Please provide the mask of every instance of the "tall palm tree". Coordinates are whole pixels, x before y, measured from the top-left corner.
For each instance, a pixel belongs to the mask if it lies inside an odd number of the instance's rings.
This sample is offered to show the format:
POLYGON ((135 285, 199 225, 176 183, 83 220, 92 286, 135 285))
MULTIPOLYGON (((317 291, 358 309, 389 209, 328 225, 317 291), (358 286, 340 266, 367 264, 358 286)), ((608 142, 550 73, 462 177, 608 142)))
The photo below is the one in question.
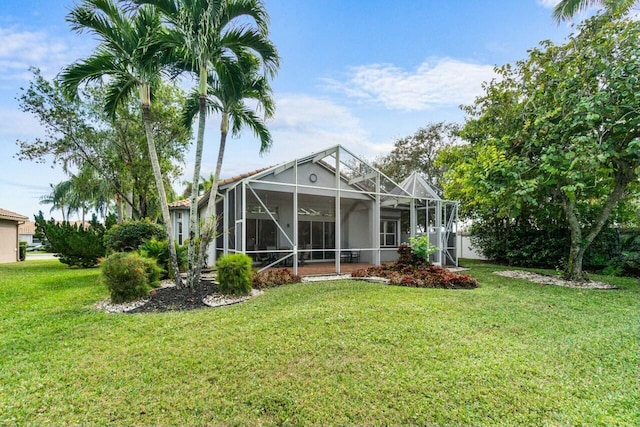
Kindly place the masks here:
MULTIPOLYGON (((216 112, 221 115, 220 138, 216 168, 210 190, 206 214, 202 229, 197 263, 195 267, 195 275, 199 277, 200 269, 204 264, 204 259, 208 245, 214 238, 216 222, 210 213, 214 211, 215 202, 226 145, 227 136, 230 130, 234 136, 239 134, 242 128, 247 127, 253 131, 260 141, 260 154, 268 150, 272 143, 271 135, 265 123, 265 119, 272 118, 274 111, 274 105, 272 93, 268 80, 264 75, 259 74, 259 60, 252 55, 246 55, 225 66, 226 71, 236 68, 230 73, 221 72, 212 74, 208 87, 207 108, 209 112, 216 112), (259 116, 256 111, 249 104, 257 103, 256 110, 263 110, 263 117, 259 116)), ((194 93, 188 99, 185 111, 187 122, 196 115, 199 101, 199 94, 194 93)))
POLYGON ((174 43, 171 50, 180 51, 183 57, 176 63, 176 68, 195 74, 198 80, 198 127, 192 185, 190 215, 187 286, 192 287, 199 283, 199 275, 193 275, 200 269, 196 267, 196 241, 199 235, 197 200, 203 148, 207 106, 207 82, 211 71, 224 74, 232 72, 223 68, 230 58, 238 58, 250 52, 259 58, 266 73, 273 75, 279 65, 279 57, 267 34, 268 16, 261 0, 132 0, 138 4, 151 4, 158 8, 166 18, 174 32, 174 43))
POLYGON ((160 18, 155 9, 148 7, 139 8, 131 15, 118 8, 112 0, 83 0, 80 4, 72 9, 67 19, 71 24, 73 30, 81 33, 86 31, 97 36, 101 42, 92 55, 65 68, 60 77, 63 86, 68 92, 77 96, 78 87, 84 82, 100 82, 104 76, 108 76, 105 110, 114 119, 117 107, 125 102, 137 90, 140 100, 148 150, 160 201, 162 215, 169 242, 169 247, 174 279, 177 286, 183 286, 178 267, 177 258, 166 193, 153 136, 150 108, 152 87, 160 79, 166 59, 161 36, 164 32, 160 18))
POLYGON ((631 8, 638 0, 562 0, 554 7, 553 15, 557 22, 570 19, 578 13, 592 7, 600 5, 605 8, 606 13, 615 14, 624 14, 630 11, 631 8))

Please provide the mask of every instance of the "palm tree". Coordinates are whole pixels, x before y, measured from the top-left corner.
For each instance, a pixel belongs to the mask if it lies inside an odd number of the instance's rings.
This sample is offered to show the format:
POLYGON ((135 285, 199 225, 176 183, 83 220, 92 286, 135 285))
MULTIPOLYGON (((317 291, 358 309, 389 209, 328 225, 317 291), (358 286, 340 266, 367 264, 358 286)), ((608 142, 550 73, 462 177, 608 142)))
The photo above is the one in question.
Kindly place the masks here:
POLYGON ((211 69, 218 73, 227 74, 233 72, 225 68, 225 64, 229 64, 229 59, 245 56, 250 52, 260 58, 265 72, 273 76, 279 64, 279 58, 275 48, 267 36, 268 16, 261 0, 132 0, 138 4, 151 4, 158 8, 164 15, 174 31, 174 42, 172 50, 181 52, 182 58, 175 64, 178 69, 198 75, 198 128, 192 184, 189 237, 187 286, 192 287, 199 283, 199 275, 195 277, 194 272, 199 271, 196 267, 196 241, 199 235, 198 224, 197 200, 206 120, 207 102, 207 83, 211 69))
POLYGON ((72 9, 67 19, 71 23, 72 29, 78 32, 87 31, 99 37, 100 43, 92 55, 65 68, 60 76, 63 87, 76 97, 79 86, 86 82, 100 82, 104 76, 108 76, 105 111, 114 119, 117 107, 125 102, 137 90, 139 94, 148 150, 159 197, 163 219, 169 242, 169 247, 174 279, 177 286, 182 286, 164 183, 154 142, 150 109, 152 87, 160 79, 166 59, 160 37, 164 32, 160 18, 155 9, 148 7, 139 8, 132 15, 128 15, 117 7, 112 0, 83 0, 80 4, 72 9))
POLYGON ((631 7, 635 4, 637 0, 562 0, 554 7, 553 15, 557 22, 570 19, 578 13, 592 7, 600 5, 605 8, 606 13, 613 14, 624 14, 630 11, 631 7))
MULTIPOLYGON (((209 112, 216 112, 221 115, 220 138, 216 168, 211 185, 205 219, 203 225, 195 274, 199 278, 200 269, 204 264, 204 259, 208 244, 214 239, 216 221, 210 214, 214 209, 219 180, 225 152, 227 136, 230 130, 234 136, 238 135, 243 127, 249 127, 260 140, 260 154, 268 150, 272 143, 271 135, 265 124, 265 119, 272 118, 274 111, 274 104, 271 88, 266 77, 259 74, 259 60, 252 55, 247 55, 230 64, 225 65, 226 71, 235 68, 235 72, 227 73, 216 73, 211 76, 208 88, 207 108, 209 112), (249 106, 247 101, 257 101, 257 109, 262 109, 264 113, 263 119, 249 106)), ((197 114, 198 94, 193 93, 187 102, 185 113, 187 117, 187 122, 197 114)))
POLYGON ((41 197, 40 200, 40 204, 48 204, 52 205, 50 213, 57 209, 61 210, 63 223, 67 221, 71 210, 67 202, 69 191, 70 193, 71 181, 67 180, 54 185, 55 184, 49 184, 51 189, 50 193, 41 197))

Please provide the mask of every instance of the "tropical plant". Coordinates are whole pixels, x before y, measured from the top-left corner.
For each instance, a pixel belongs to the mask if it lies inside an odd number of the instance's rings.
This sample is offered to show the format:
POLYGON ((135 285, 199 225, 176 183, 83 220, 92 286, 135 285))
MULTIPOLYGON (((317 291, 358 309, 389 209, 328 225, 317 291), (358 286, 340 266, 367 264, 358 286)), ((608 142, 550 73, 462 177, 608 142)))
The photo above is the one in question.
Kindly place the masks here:
MULTIPOLYGON (((218 177, 221 172, 227 137, 229 130, 235 135, 239 134, 243 127, 249 127, 260 140, 260 153, 268 150, 272 142, 270 133, 265 124, 264 120, 248 105, 255 101, 258 107, 263 109, 265 119, 273 116, 274 107, 271 89, 266 78, 258 74, 258 62, 252 57, 245 57, 237 63, 237 72, 230 74, 219 74, 218 80, 214 79, 209 86, 208 97, 208 106, 210 110, 219 112, 222 116, 220 131, 220 140, 215 171, 207 205, 205 218, 200 237, 200 244, 194 277, 199 278, 201 268, 204 264, 205 253, 209 244, 214 239, 216 220, 209 215, 214 210, 218 184, 218 177)), ((191 103, 187 105, 186 114, 195 111, 192 96, 191 103)))
POLYGON ((578 13, 587 9, 600 5, 605 8, 606 13, 619 15, 629 12, 631 8, 638 0, 560 0, 555 7, 553 13, 554 18, 558 21, 561 21, 570 19, 578 13))
MULTIPOLYGON (((199 270, 204 261, 204 248, 199 251, 202 256, 196 254, 195 243, 199 235, 197 201, 207 108, 208 82, 212 74, 221 81, 236 81, 238 68, 233 66, 240 57, 253 56, 260 58, 265 73, 273 74, 277 68, 279 61, 275 48, 267 36, 268 16, 262 2, 258 0, 230 0, 220 1, 198 0, 133 0, 138 4, 149 4, 158 8, 163 14, 170 25, 174 39, 172 49, 179 55, 175 64, 178 69, 198 75, 198 128, 192 185, 189 236, 189 261, 187 286, 192 287, 199 281, 199 270)), ((223 116, 221 130, 229 126, 223 116)), ((219 170, 215 174, 216 183, 219 176, 219 170)), ((226 91, 230 92, 234 89, 227 86, 226 91)), ((213 184, 214 193, 217 186, 213 184)))
POLYGON ((137 91, 139 96, 149 155, 159 197, 163 220, 168 237, 175 282, 178 287, 183 285, 179 272, 172 228, 165 187, 153 135, 151 111, 151 95, 152 89, 160 79, 169 53, 164 48, 162 36, 165 32, 159 16, 153 7, 139 7, 130 15, 119 9, 112 0, 83 0, 80 4, 72 9, 67 19, 75 31, 82 32, 87 31, 99 37, 100 43, 92 55, 65 68, 60 76, 63 87, 72 95, 77 96, 78 87, 84 82, 99 82, 105 75, 110 78, 107 84, 107 94, 104 109, 114 119, 118 107, 137 91))

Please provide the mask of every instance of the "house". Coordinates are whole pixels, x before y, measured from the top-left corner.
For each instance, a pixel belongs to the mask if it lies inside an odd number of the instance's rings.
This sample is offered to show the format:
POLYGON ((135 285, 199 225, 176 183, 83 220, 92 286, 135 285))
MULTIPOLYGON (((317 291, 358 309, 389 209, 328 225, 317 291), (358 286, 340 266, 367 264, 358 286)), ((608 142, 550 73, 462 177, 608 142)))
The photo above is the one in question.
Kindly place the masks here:
MULTIPOLYGON (((218 218, 217 238, 208 251, 209 265, 223 254, 239 252, 252 256, 254 264, 264 269, 280 265, 291 266, 296 274, 299 264, 324 263, 333 271, 339 273, 345 263, 360 263, 376 265, 397 259, 397 247, 412 236, 425 234, 440 250, 431 256, 436 265, 457 264, 454 232, 456 227, 458 203, 442 199, 436 190, 417 173, 413 173, 400 184, 395 183, 381 172, 340 145, 278 165, 258 170, 220 181, 213 214, 218 218)), ((183 200, 169 204, 176 241, 183 244, 189 225, 189 201, 183 200)), ((205 194, 198 202, 199 215, 204 215, 210 194, 205 194)))
POLYGON ((19 260, 19 252, 18 248, 19 244, 18 229, 20 224, 28 220, 28 217, 6 210, 0 208, 0 263, 15 262, 19 260))
POLYGON ((41 243, 38 238, 34 237, 36 227, 36 223, 33 221, 27 221, 19 225, 18 231, 19 235, 19 241, 26 242, 28 246, 32 246, 32 245, 41 243))

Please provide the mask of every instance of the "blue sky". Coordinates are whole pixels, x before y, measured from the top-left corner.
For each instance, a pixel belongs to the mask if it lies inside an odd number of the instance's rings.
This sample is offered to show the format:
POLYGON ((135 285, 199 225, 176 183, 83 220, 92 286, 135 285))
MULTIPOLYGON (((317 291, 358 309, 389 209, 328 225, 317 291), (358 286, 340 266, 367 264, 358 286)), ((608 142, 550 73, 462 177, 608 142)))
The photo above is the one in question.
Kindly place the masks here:
MULTIPOLYGON (((560 43, 571 31, 570 24, 556 24, 551 15, 554 0, 372 0, 364 1, 324 0, 264 0, 271 19, 271 36, 282 58, 282 66, 273 84, 276 98, 276 117, 269 123, 275 142, 270 153, 259 157, 257 141, 247 132, 227 145, 223 177, 278 163, 340 143, 365 158, 373 158, 390 150, 395 139, 412 134, 421 126, 440 120, 463 122, 464 116, 458 105, 471 103, 481 92, 481 83, 493 77, 493 67, 525 58, 527 50, 546 38, 560 43)), ((19 111, 16 96, 28 82, 30 65, 41 68, 45 76, 53 78, 63 66, 87 55, 96 44, 90 36, 73 34, 64 20, 73 0, 2 0, 0 9, 0 207, 31 217, 41 209, 48 215, 49 207, 38 204, 40 197, 48 192, 50 184, 66 179, 61 171, 48 163, 21 162, 15 159, 17 138, 29 140, 44 135, 35 118, 19 111)), ((205 139, 203 176, 214 170, 219 122, 218 117, 210 117, 205 139)), ((185 176, 190 176, 193 159, 189 153, 184 166, 185 176)))

